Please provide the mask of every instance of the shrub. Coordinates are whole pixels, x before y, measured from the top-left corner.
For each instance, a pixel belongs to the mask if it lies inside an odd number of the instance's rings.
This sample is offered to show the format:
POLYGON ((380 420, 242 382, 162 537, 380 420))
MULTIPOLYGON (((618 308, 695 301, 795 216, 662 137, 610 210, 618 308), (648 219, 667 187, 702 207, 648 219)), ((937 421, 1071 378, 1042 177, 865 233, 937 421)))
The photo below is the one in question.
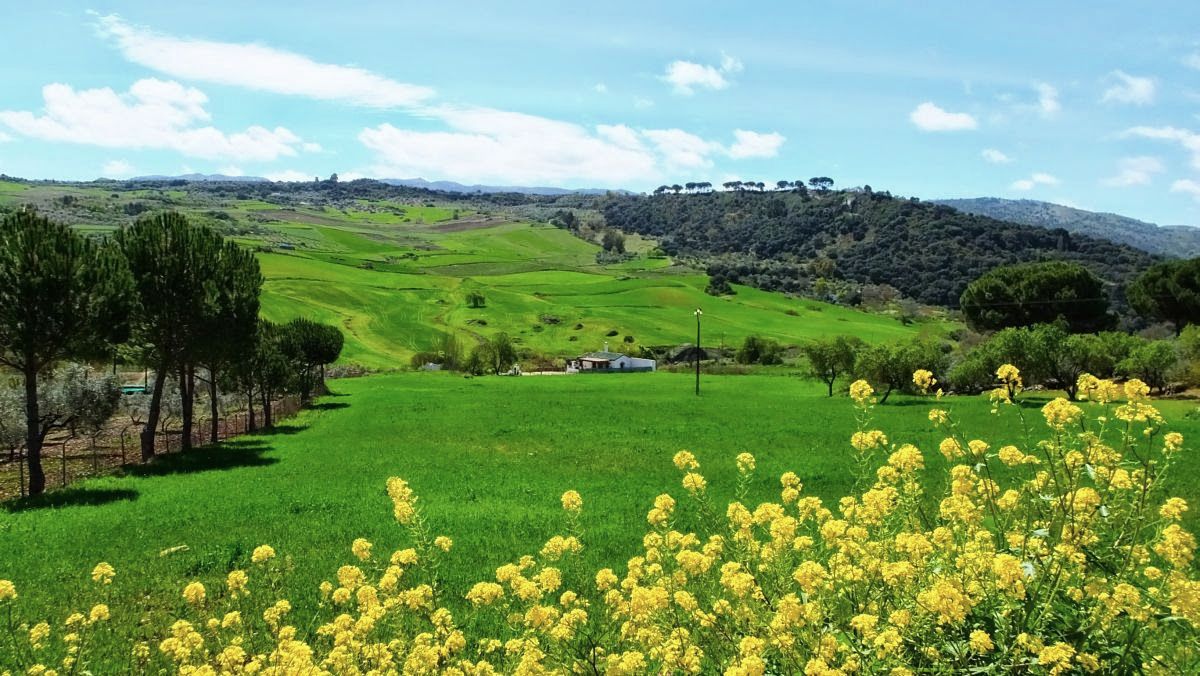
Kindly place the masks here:
MULTIPOLYGON (((848 454, 858 480, 856 491, 832 508, 805 492, 799 475, 782 474, 779 500, 750 507, 741 502, 755 479, 755 457, 739 454, 734 502, 718 509, 696 457, 684 450, 674 455, 685 503, 664 492, 652 501, 641 553, 629 559, 623 576, 608 568, 585 573, 579 555, 588 539, 579 522, 585 499, 572 489, 562 494, 563 531, 469 588, 449 588, 438 570, 455 543, 437 531, 406 481, 391 477, 386 486, 395 519, 408 532, 409 544, 388 555, 360 537, 349 546, 354 559, 320 587, 322 605, 315 622, 291 621, 287 572, 296 564, 263 544, 218 580, 190 580, 175 600, 153 599, 156 613, 104 604, 121 574, 103 561, 91 572, 95 598, 53 625, 20 615, 22 590, 0 579, 0 600, 11 645, 33 648, 0 652, 0 666, 26 671, 48 662, 83 671, 122 664, 138 672, 274 672, 539 673, 892 673, 1190 673, 1200 656, 1200 583, 1193 565, 1196 540, 1179 522, 1188 504, 1163 492, 1164 481, 1183 444, 1149 402, 1140 380, 1118 386, 1085 374, 1078 386, 1088 405, 1055 398, 1040 410, 1041 433, 1000 449, 968 436, 946 409, 932 409, 928 417, 943 438, 938 448, 948 461, 948 490, 941 496, 925 495, 929 477, 924 452, 871 427, 875 393, 864 380, 850 385, 859 420, 848 454), (447 606, 456 600, 471 609, 456 616, 447 606)), ((998 415, 1024 416, 1007 387, 993 394, 998 415)), ((1006 385, 1016 387, 1021 375, 1010 365, 1001 365, 1006 385)))

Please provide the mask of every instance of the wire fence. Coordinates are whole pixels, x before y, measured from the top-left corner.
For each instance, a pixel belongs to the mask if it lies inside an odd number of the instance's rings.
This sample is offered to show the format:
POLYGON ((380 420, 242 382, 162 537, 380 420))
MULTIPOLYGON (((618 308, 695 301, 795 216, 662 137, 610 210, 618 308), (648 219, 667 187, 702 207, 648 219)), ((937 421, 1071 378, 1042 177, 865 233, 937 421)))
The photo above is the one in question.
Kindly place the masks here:
MULTIPOLYGON (((139 464, 141 460, 140 434, 144 424, 115 418, 97 436, 91 437, 65 431, 47 437, 42 450, 42 466, 46 476, 46 491, 61 489, 83 479, 117 473, 126 466, 139 464)), ((15 448, 0 456, 0 501, 27 496, 28 486, 27 456, 24 448, 15 448)), ((251 414, 248 410, 229 411, 217 419, 217 442, 224 441, 263 429, 262 410, 255 408, 255 430, 251 430, 250 422, 251 414)), ((167 455, 181 453, 184 447, 181 423, 177 418, 163 421, 155 436, 155 455, 167 455)), ((271 403, 272 422, 276 424, 297 414, 301 408, 300 398, 289 396, 271 403)), ((212 445, 211 418, 198 418, 193 421, 191 444, 194 449, 212 445)))

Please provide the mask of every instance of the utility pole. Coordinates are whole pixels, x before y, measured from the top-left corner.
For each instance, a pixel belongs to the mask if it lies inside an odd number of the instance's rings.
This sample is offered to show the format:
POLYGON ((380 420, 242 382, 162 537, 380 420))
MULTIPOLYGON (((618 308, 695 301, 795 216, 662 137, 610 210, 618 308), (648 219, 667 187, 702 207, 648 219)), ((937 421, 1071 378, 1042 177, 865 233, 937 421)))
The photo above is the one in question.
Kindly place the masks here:
POLYGON ((701 309, 697 308, 695 312, 697 332, 695 350, 695 393, 698 397, 700 393, 700 350, 701 334, 700 319, 703 313, 701 309))

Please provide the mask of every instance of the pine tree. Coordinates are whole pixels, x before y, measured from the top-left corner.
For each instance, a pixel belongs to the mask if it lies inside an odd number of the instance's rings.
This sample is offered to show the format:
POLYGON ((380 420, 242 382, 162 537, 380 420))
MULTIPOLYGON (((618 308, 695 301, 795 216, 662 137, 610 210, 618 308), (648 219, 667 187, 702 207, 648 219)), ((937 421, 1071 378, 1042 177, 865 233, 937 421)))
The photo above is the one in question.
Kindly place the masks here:
POLYGON ((98 357, 111 353, 112 346, 126 338, 132 294, 130 273, 119 251, 107 244, 98 244, 62 224, 55 223, 24 210, 0 220, 0 363, 20 372, 24 386, 26 448, 30 477, 29 494, 36 495, 45 490, 45 475, 41 465, 41 451, 45 433, 39 406, 39 379, 61 359, 98 357))

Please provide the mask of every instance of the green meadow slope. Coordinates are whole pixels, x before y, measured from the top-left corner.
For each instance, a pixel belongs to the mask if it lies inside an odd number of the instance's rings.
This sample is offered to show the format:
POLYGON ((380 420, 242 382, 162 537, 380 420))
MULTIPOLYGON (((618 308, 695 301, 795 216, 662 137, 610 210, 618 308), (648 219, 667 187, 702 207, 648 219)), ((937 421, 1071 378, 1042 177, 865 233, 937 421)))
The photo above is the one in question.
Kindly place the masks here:
POLYGON ((112 228, 114 213, 165 208, 179 210, 222 231, 243 244, 258 249, 264 275, 263 315, 278 322, 303 315, 342 326, 348 339, 341 361, 379 369, 404 368, 413 353, 434 348, 442 334, 453 331, 471 342, 504 331, 530 350, 558 358, 609 346, 633 349, 640 345, 675 345, 695 340, 694 308, 704 308, 705 344, 738 345, 745 336, 758 333, 790 344, 823 334, 853 334, 870 341, 898 339, 921 332, 943 335, 951 325, 937 321, 907 327, 894 318, 736 285, 734 296, 714 297, 703 293, 709 279, 701 272, 652 253, 655 243, 632 235, 628 241, 634 259, 602 266, 595 261, 601 247, 554 226, 517 220, 503 212, 477 212, 462 206, 359 199, 339 208, 283 205, 255 199, 207 201, 183 190, 109 192, 95 187, 0 183, 0 204, 32 203, 45 212, 84 229, 112 228), (486 307, 469 309, 466 298, 472 291, 484 294, 486 307))

